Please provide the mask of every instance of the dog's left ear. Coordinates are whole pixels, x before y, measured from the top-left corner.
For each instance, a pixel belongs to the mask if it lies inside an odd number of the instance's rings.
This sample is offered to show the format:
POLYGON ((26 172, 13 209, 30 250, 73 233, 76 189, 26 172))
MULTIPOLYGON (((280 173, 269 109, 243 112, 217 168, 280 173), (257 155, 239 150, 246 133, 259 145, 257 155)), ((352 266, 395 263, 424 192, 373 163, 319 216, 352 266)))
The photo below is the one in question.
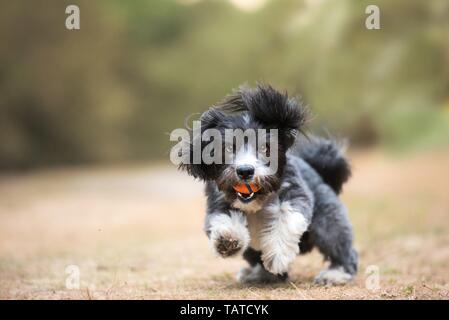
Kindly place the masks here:
POLYGON ((200 119, 200 129, 198 133, 189 128, 190 140, 187 145, 184 145, 182 151, 187 153, 183 155, 183 160, 179 167, 181 170, 185 170, 188 174, 203 181, 212 180, 216 178, 218 174, 219 164, 205 164, 201 156, 203 149, 207 144, 209 142, 202 141, 202 137, 205 130, 215 128, 222 120, 225 116, 224 113, 216 108, 212 107, 201 115, 200 119), (199 146, 200 156, 197 163, 194 162, 194 145, 199 146))

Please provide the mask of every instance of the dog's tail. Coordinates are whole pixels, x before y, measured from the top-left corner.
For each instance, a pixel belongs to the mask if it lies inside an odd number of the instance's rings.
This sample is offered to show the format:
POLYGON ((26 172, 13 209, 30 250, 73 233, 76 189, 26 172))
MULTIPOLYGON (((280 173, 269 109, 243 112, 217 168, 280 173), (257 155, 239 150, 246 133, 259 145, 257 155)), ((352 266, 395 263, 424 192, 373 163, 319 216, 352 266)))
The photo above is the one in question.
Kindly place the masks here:
POLYGON ((306 161, 322 178, 324 182, 328 184, 338 195, 341 192, 343 184, 348 180, 351 175, 351 170, 350 165, 344 154, 345 145, 343 144, 331 139, 326 139, 318 137, 311 137, 308 139, 302 139, 297 146, 297 149, 300 157, 306 161))

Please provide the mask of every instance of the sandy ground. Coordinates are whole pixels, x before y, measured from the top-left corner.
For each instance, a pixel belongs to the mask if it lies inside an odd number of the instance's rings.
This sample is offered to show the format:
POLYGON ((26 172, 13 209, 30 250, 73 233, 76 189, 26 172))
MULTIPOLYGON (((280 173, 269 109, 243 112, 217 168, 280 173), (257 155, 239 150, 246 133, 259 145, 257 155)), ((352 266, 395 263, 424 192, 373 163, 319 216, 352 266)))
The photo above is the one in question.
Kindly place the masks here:
POLYGON ((8 175, 0 177, 0 298, 5 299, 431 299, 449 299, 449 152, 439 152, 423 155, 395 157, 378 152, 366 152, 353 155, 354 177, 346 187, 343 196, 355 228, 356 246, 360 255, 360 273, 352 284, 342 287, 321 287, 313 285, 313 278, 325 265, 317 251, 298 258, 292 269, 290 281, 284 284, 268 286, 244 286, 235 282, 235 273, 246 264, 241 258, 222 259, 214 256, 202 231, 205 200, 202 195, 202 185, 170 167, 97 168, 50 170, 18 175, 8 175), (80 289, 71 288, 79 270, 80 289))

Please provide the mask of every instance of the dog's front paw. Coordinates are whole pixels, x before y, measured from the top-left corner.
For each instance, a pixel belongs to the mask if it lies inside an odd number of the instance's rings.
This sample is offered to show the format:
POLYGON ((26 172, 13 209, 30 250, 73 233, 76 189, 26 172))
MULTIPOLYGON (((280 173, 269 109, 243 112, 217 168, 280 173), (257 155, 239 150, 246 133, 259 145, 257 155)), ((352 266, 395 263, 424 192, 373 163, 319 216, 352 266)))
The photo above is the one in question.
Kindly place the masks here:
POLYGON ((223 236, 223 235, 216 238, 214 244, 215 248, 219 255, 223 257, 229 257, 234 255, 241 251, 243 247, 242 243, 237 239, 232 237, 231 235, 227 235, 223 236))
POLYGON ((299 252, 299 242, 302 235, 308 228, 308 223, 303 214, 291 206, 289 201, 281 202, 277 200, 267 207, 266 213, 266 221, 260 237, 263 265, 268 271, 274 274, 281 274, 286 273, 299 252))
POLYGON ((287 273, 291 264, 294 260, 296 256, 296 252, 292 254, 262 254, 262 259, 265 269, 272 273, 276 275, 281 275, 287 273))
POLYGON ((241 213, 237 211, 230 211, 230 215, 224 214, 212 214, 209 221, 211 246, 214 252, 221 257, 228 257, 233 256, 243 251, 248 247, 250 239, 249 232, 246 226, 246 217, 241 213))

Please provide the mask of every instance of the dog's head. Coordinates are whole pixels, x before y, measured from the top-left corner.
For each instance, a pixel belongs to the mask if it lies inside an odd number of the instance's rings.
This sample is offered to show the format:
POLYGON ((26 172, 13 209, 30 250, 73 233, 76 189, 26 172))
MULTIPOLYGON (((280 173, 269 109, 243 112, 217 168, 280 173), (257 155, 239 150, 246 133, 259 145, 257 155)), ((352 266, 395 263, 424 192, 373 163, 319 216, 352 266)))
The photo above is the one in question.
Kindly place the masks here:
POLYGON ((190 161, 184 161, 180 164, 180 168, 186 170, 190 175, 205 181, 215 181, 217 187, 225 194, 225 199, 238 208, 244 210, 251 207, 255 208, 264 201, 269 194, 279 189, 286 161, 286 152, 294 142, 306 119, 307 109, 299 104, 297 100, 277 91, 268 85, 259 85, 254 89, 244 87, 227 97, 222 102, 203 113, 200 119, 200 124, 196 133, 191 129, 191 141, 187 147, 183 149, 184 157, 190 161), (197 154, 197 163, 191 160, 195 158, 195 150, 197 154), (198 159, 198 153, 201 153, 201 159, 198 159))

